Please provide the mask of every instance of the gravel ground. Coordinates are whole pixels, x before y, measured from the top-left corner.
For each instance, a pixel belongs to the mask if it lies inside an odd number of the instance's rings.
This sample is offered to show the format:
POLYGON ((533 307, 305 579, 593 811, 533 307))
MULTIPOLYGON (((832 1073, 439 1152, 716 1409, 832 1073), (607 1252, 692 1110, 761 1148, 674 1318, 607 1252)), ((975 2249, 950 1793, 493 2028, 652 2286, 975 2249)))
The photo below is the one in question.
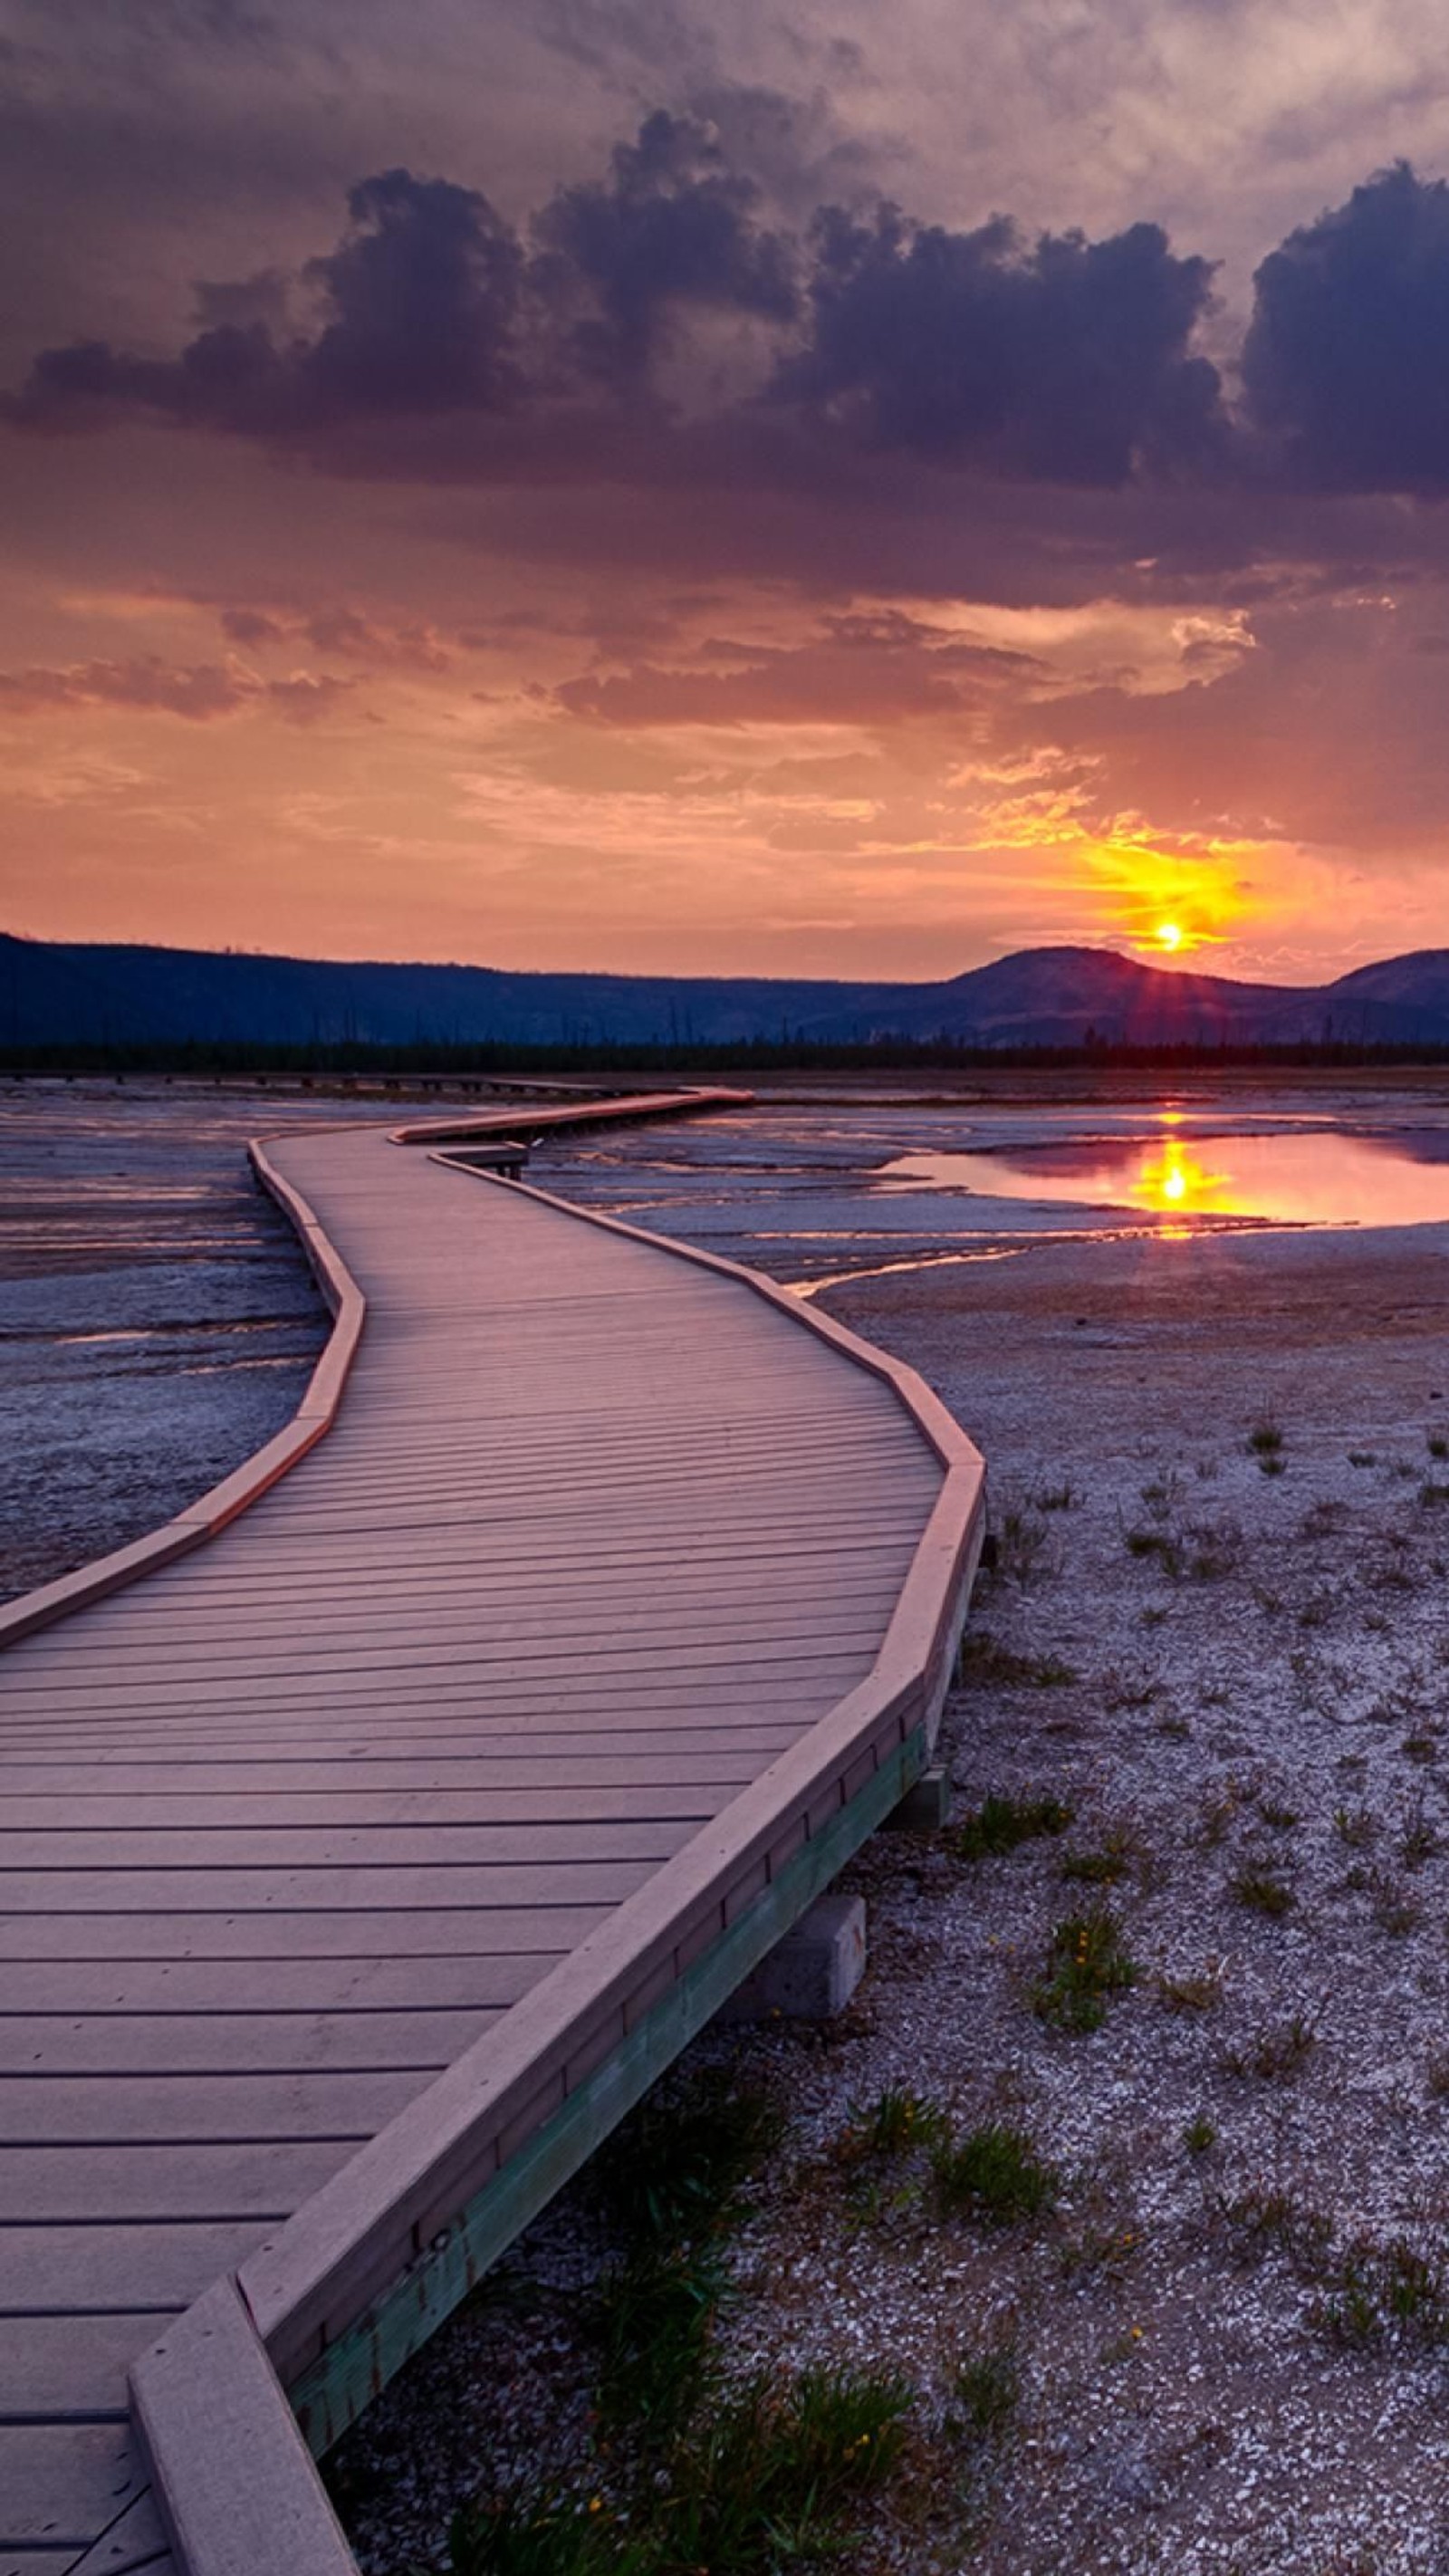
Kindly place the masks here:
MULTIPOLYGON (((1011 1260, 869 1278, 829 1294, 830 1309, 922 1367, 992 1458, 997 1565, 977 1590, 971 1682, 952 1697, 944 1727, 958 1819, 990 1793, 1055 1797, 1075 1811, 1069 1830, 971 1864, 943 1837, 879 1837, 850 1874, 870 1899, 872 1964, 857 2002, 833 2029, 710 2032, 692 2054, 773 2088, 789 2121, 733 2254, 740 2294, 723 2327, 731 2362, 835 2360, 906 2371, 917 2389, 914 2445, 850 2558, 861 2570, 1083 2576, 1152 2569, 1374 2576, 1449 2569, 1449 2432, 1442 2336, 1449 2305, 1448 1712, 1449 1360, 1442 1337, 1446 1236, 1420 1230, 1034 1245, 1011 1260), (1026 2130, 1063 2178, 1049 2215, 989 2234, 941 2216, 909 2159, 874 2212, 851 2203, 828 2150, 885 2086, 910 2086, 965 2126, 1000 2118, 1026 2130), (1091 2034, 1055 2030, 1032 2007, 1055 1925, 1095 1902, 1113 1908, 1138 1975, 1091 2034), (1022 2395, 1007 2433, 988 2446, 949 2432, 949 2385, 961 2359, 1007 2341, 1017 2351, 1022 2395), (1090 1854, 1123 1874, 1095 1886, 1062 1874, 1090 1854)), ((340 2492, 368 2576, 446 2564, 446 2523, 459 2501, 546 2465, 591 2480, 590 2347, 577 2321, 609 2246, 584 2181, 516 2249, 497 2288, 424 2353, 339 2455, 340 2492)))
MULTIPOLYGON (((944 1721, 958 1822, 991 1793, 1062 1801, 1071 1825, 974 1864, 952 1842, 879 1836, 850 1873, 870 1901, 872 1964, 856 2004, 834 2027, 712 2030, 689 2055, 775 2093, 787 2125, 731 2251, 738 2294, 720 2329, 731 2369, 832 2359, 907 2373, 916 2391, 908 2455, 848 2557, 864 2576, 1112 2576, 1142 2570, 1449 2576, 1449 1691, 1449 1352, 1442 1337, 1449 1231, 1210 1232, 1179 1242, 1142 1223, 872 1193, 862 1167, 959 1127, 995 1143, 1004 1118, 796 1101, 787 1113, 593 1145, 537 1177, 819 1285, 831 1310, 921 1367, 989 1455, 997 1562, 977 1590, 969 1672, 944 1721), (831 2148, 887 2086, 910 2086, 963 2128, 994 2118, 1026 2130, 1061 2178, 1048 2214, 988 2233, 940 2214, 920 2160, 904 2159, 872 2202, 847 2191, 831 2148), (1137 1973, 1086 2035, 1054 2029, 1033 2007, 1055 1925, 1097 1903, 1111 1906, 1137 1973), (955 2430, 951 2386, 961 2360, 1011 2345, 1020 2402, 992 2442, 955 2430)), ((56 1103, 13 1102, 0 1319, 15 1438, 0 1572, 18 1585, 149 1523, 246 1451, 290 1409, 320 1329, 299 1264, 236 1170, 255 1104, 56 1103), (127 1460, 161 1426, 144 1489, 127 1460), (100 1206, 120 1135, 129 1175, 100 1206)), ((612 2248, 586 2179, 579 2181, 383 2399, 338 2456, 339 2493, 367 2576, 441 2568, 457 2504, 545 2469, 591 2485, 598 2463, 586 2298, 612 2248)), ((1314 1114, 1394 1121, 1405 1096, 1316 1088, 1314 1114)), ((1437 1126, 1439 1085, 1410 1104, 1437 1126)))

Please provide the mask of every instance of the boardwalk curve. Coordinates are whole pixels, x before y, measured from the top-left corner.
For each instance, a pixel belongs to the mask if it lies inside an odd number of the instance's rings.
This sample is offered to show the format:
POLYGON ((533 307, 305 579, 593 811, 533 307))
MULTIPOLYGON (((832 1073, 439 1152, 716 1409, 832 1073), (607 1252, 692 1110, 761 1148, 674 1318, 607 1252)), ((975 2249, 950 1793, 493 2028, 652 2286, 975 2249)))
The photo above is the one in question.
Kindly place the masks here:
POLYGON ((356 1127, 286 1137, 254 1150, 328 1286, 338 1323, 296 1424, 251 1466, 264 1491, 234 1518, 247 1473, 154 1552, 140 1581, 116 1565, 0 1614, 0 2049, 0 2576, 185 2569, 192 2576, 345 2576, 353 2563, 311 2465, 663 2069, 899 1798, 926 1760, 978 1546, 982 1466, 966 1437, 913 1374, 755 1275, 466 1167, 459 1153, 356 1127))

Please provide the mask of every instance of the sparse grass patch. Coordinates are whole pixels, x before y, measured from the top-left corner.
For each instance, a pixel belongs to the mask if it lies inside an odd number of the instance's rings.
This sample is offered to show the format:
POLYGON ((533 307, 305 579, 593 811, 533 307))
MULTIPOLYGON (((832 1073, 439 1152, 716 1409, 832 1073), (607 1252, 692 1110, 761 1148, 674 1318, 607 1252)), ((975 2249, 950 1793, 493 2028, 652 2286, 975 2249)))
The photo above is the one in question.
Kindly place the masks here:
POLYGON ((1124 1532, 1124 1543, 1130 1555, 1139 1560, 1156 1560, 1163 1571, 1175 1579, 1182 1572, 1182 1560, 1178 1543, 1173 1535, 1164 1530, 1133 1528, 1124 1532))
POLYGON ((1259 2185, 1219 2204, 1231 2227, 1250 2242, 1272 2246, 1283 2252, 1298 2270, 1317 2276, 1333 2243, 1333 2218, 1293 2188, 1259 2185))
POLYGON ((1184 2145, 1189 2153, 1196 2156, 1206 2154, 1216 2142, 1218 2133, 1215 2123, 1205 2113, 1198 2113, 1186 2123, 1182 2134, 1184 2145))
POLYGON ((1205 1788, 1199 1800, 1199 1819, 1196 1838, 1202 1849, 1219 1848, 1226 1840, 1239 1811, 1240 1800, 1236 1787, 1230 1783, 1221 1789, 1205 1788))
POLYGON ((645 2508, 659 2535, 651 2566, 662 2576, 772 2576, 787 2563, 838 2553, 859 2499, 885 2481, 899 2457, 912 2390, 895 2374, 816 2369, 793 2378, 761 2374, 731 2391, 670 2463, 668 2486, 645 2508))
POLYGON ((1430 2056, 1426 2069, 1426 2087, 1431 2097, 1437 2100, 1449 2099, 1449 2051, 1438 2051, 1430 2056))
POLYGON ((960 1858, 970 1862, 1010 1853, 1028 1840, 1059 1835, 1073 1820, 1073 1810, 1055 1797, 1021 1798, 990 1793, 978 1808, 967 1815, 951 1837, 951 1846, 960 1858))
POLYGON ((1408 2352, 1441 2349, 1449 2339, 1449 2276, 1442 2247, 1423 2247, 1400 2235, 1383 2246, 1366 2237, 1357 2238, 1339 2257, 1329 2290, 1309 2307, 1310 2321, 1334 2343, 1361 2352, 1386 2346, 1408 2352))
POLYGON ((601 2424, 612 2435, 658 2443, 673 2438, 718 2375, 711 2339, 715 2317, 729 2286, 718 2246, 675 2246, 645 2246, 602 2276, 589 2321, 598 2350, 596 2405, 601 2424))
POLYGON ((1059 1559, 1056 1545, 1040 1512, 1028 1504, 1006 1508, 994 1533, 995 1542, 990 1569, 997 1579, 1028 1589, 1058 1570, 1059 1559))
POLYGON ((1188 1741, 1192 1734, 1192 1727, 1187 1719, 1177 1714, 1170 1714, 1163 1717, 1158 1721, 1157 1732, 1164 1737, 1174 1741, 1188 1741))
POLYGON ((1224 1975, 1222 1962, 1211 1958, 1200 1972, 1184 1975, 1160 1974, 1157 1980, 1157 1992, 1164 2007, 1175 2014, 1200 2013, 1216 2010, 1222 2002, 1224 1975))
POLYGON ((1315 2027, 1303 2015, 1294 2015, 1285 2023, 1263 2030, 1246 2047, 1225 2051, 1224 2062, 1228 2072, 1237 2077, 1253 2076, 1265 2081, 1279 2081, 1297 2075, 1318 2043, 1315 2027))
POLYGON ((1393 1938, 1407 1938, 1422 1922, 1422 1907, 1414 1896, 1387 1870, 1375 1870, 1365 1874, 1370 1897, 1373 1919, 1380 1929, 1393 1938))
POLYGON ((1293 1831, 1301 1821, 1298 1811, 1275 1797, 1264 1796, 1258 1800, 1259 1813, 1264 1823, 1276 1831, 1293 1831))
POLYGON ((972 1630, 963 1635, 958 1661, 957 1681, 963 1687, 1027 1687, 1041 1689, 1067 1687, 1079 1682, 1080 1676, 1076 1669, 1055 1654, 1036 1656, 1020 1655, 985 1630, 972 1630))
POLYGON ((1067 1478, 1059 1484, 1038 1489, 1032 1496, 1033 1508, 1042 1513, 1064 1511, 1076 1508, 1082 1500, 1080 1492, 1067 1478))
POLYGON ((705 2075, 681 2090, 663 2090, 648 2098, 603 2149, 594 2164, 595 2185, 606 2216, 631 2246, 657 2245, 725 2232, 737 2217, 742 2187, 780 2138, 784 2123, 778 2106, 760 2090, 734 2088, 725 2076, 705 2075))
POLYGON ((959 2139, 942 2141, 932 2152, 932 2170, 938 2197, 946 2211, 992 2226, 1005 2226, 1043 2213, 1054 2204, 1060 2180, 1054 2168, 1040 2157, 1029 2134, 1011 2124, 993 2121, 978 2126, 959 2139))
POLYGON ((1129 1826, 1119 1825, 1109 1829, 1096 1848, 1066 1852, 1061 1863, 1061 1875, 1064 1880, 1091 1885, 1115 1885, 1127 1876, 1142 1856, 1138 1838, 1129 1826))
POLYGON ((1449 1481, 1425 1477, 1419 1485, 1417 1498, 1421 1507, 1434 1508, 1449 1503, 1449 1481))
POLYGON ((978 2440, 993 2441, 1001 2439, 1016 2412, 1020 2397, 1020 2369, 1015 2345, 1006 2343, 959 2362, 952 2378, 953 2412, 958 2413, 963 2429, 978 2440))
POLYGON ((1229 1882, 1230 1893, 1239 1904, 1270 1919, 1280 1919, 1294 1909, 1297 1897, 1290 1883, 1281 1873, 1255 1861, 1247 1860, 1242 1863, 1229 1882))
MULTIPOLYGON (((887 2191, 898 2169, 914 2156, 933 2152, 950 2137, 949 2119, 940 2106, 907 2087, 887 2087, 871 2103, 852 2105, 848 2123, 830 2147, 831 2162, 844 2174, 856 2214, 873 2217, 887 2214, 887 2191)), ((918 2190, 908 2180, 905 2189, 894 2194, 895 2200, 914 2200, 918 2190)))
POLYGON ((1097 2030, 1105 2018, 1107 1998, 1134 1985, 1138 1972, 1123 1943, 1121 1928, 1110 1909, 1099 1906, 1058 1923, 1053 1931, 1046 1973, 1033 1987, 1031 2001, 1040 2019, 1075 2034, 1097 2030))
POLYGON ((717 2397, 709 2410, 637 2484, 622 2514, 608 2496, 568 2497, 545 2485, 518 2491, 457 2516, 449 2543, 452 2576, 634 2576, 769 2576, 792 2562, 834 2555, 845 2545, 857 2501, 888 2478, 899 2457, 912 2390, 898 2375, 816 2369, 795 2375, 760 2373, 717 2397))
POLYGON ((1347 1460, 1350 1466, 1357 1469, 1371 1469, 1377 1465, 1378 1461, 1377 1453, 1364 1450, 1350 1450, 1347 1454, 1347 1460))
POLYGON ((1163 1686, 1156 1677, 1144 1672, 1130 1673, 1113 1666, 1102 1675, 1101 1688, 1104 1706, 1110 1715, 1146 1709, 1163 1697, 1163 1686))
POLYGON ((1365 1849, 1372 1842, 1378 1829, 1376 1820, 1366 1805, 1360 1804, 1352 1808, 1341 1805, 1335 1809, 1333 1821, 1335 1831, 1346 1846, 1353 1849, 1365 1849))
POLYGON ((643 2576, 656 2564, 643 2543, 619 2529, 618 2518, 601 2497, 585 2498, 543 2486, 467 2506, 455 2515, 450 2528, 448 2566, 452 2576, 643 2576))
POLYGON ((1419 1795, 1404 1811, 1397 1841, 1399 1856, 1406 1870, 1418 1870, 1441 1848, 1438 1833, 1426 1814, 1423 1798, 1419 1795))
POLYGON ((1284 1447, 1284 1437, 1280 1424, 1272 1414, 1264 1412, 1252 1425, 1247 1436, 1249 1452, 1259 1459, 1278 1457, 1284 1447))

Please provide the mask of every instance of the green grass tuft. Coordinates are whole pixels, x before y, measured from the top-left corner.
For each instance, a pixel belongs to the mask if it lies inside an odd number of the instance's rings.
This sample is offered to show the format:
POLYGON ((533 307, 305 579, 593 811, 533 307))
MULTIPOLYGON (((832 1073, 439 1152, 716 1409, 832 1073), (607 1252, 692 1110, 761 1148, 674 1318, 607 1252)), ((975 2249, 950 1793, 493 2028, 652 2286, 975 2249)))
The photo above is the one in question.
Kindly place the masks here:
POLYGON ((1135 1984, 1138 1970, 1123 1946, 1120 1926, 1109 1908, 1098 1907, 1058 1923, 1053 1932, 1047 1971, 1032 1990, 1032 2006, 1042 2019, 1072 2033, 1089 2033, 1102 2025, 1108 1997, 1135 1984))
POLYGON ((966 1816, 952 1837, 952 1846, 960 1858, 971 1861, 1008 1854, 1027 1840, 1058 1835, 1073 1821, 1073 1811, 1053 1796, 1025 1799, 989 1793, 980 1807, 966 1816))
POLYGON ((1060 2183, 1054 2168, 1039 2156, 1029 2134, 1007 2123, 987 2122, 958 2139, 940 2144, 933 2153, 932 2170, 938 2195, 945 2210, 989 2225, 1003 2226, 1038 2215, 1053 2206, 1060 2183))

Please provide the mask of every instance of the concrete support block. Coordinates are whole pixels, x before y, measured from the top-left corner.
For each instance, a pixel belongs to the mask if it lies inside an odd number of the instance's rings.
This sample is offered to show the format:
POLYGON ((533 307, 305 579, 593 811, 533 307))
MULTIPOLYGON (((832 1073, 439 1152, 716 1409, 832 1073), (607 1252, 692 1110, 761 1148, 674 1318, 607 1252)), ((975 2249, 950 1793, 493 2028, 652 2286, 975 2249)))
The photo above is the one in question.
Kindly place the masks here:
POLYGON ((884 1820, 884 1830, 924 1835, 940 1831, 948 1823, 950 1804, 950 1781, 945 1765, 934 1765, 925 1770, 898 1804, 884 1820))
POLYGON ((866 1909, 863 1897, 830 1893, 819 1899, 745 1980, 718 2017, 726 2021, 755 2021, 776 2016, 819 2022, 827 2021, 849 2004, 866 1965, 866 1909))

